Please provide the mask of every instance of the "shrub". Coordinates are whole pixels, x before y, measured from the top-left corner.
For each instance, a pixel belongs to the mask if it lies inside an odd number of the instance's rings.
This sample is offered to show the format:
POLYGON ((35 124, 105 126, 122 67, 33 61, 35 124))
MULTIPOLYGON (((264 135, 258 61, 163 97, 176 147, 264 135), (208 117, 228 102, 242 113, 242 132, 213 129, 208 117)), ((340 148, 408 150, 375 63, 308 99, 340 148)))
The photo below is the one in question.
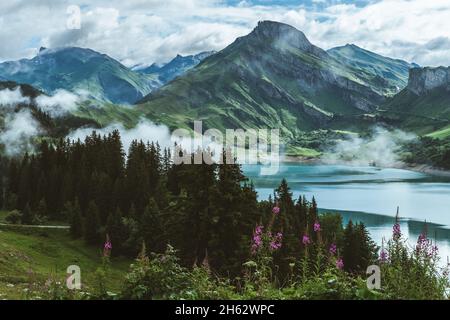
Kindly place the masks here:
POLYGON ((146 300, 153 299, 175 299, 184 295, 189 285, 189 274, 187 270, 179 265, 179 261, 176 255, 174 248, 168 245, 164 254, 151 254, 150 258, 145 254, 145 245, 135 264, 131 264, 131 269, 126 278, 124 288, 122 292, 122 298, 127 299, 142 299, 146 300))
POLYGON ((11 224, 18 224, 21 222, 22 218, 22 214, 17 210, 13 210, 5 217, 5 221, 11 224))

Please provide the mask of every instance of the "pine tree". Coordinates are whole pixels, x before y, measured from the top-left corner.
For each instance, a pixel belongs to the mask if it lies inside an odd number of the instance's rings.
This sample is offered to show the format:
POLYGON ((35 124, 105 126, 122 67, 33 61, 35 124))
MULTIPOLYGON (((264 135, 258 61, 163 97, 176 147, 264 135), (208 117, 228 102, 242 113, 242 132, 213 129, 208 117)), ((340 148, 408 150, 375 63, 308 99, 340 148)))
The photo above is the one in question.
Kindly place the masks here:
POLYGON ((377 260, 377 255, 379 247, 376 244, 371 238, 368 231, 363 223, 358 223, 355 227, 355 231, 357 240, 356 240, 359 245, 358 250, 356 254, 358 259, 356 271, 361 274, 364 274, 368 266, 377 260))
POLYGON ((310 205, 308 211, 308 215, 307 222, 310 234, 313 234, 314 223, 318 220, 318 209, 315 197, 313 197, 310 205))
POLYGON ((139 218, 139 217, 136 210, 134 203, 131 203, 130 209, 129 209, 128 213, 128 217, 129 217, 137 221, 139 218))
POLYGON ((148 248, 152 251, 157 252, 163 250, 164 246, 161 242, 162 234, 163 231, 161 226, 159 209, 153 197, 145 209, 143 214, 140 220, 140 233, 148 248))
POLYGON ((46 202, 44 198, 42 198, 39 202, 36 213, 38 217, 42 218, 43 217, 47 216, 47 213, 48 211, 46 202))
POLYGON ((77 199, 73 205, 70 203, 66 203, 65 208, 70 220, 70 229, 71 235, 75 238, 80 238, 83 234, 83 219, 81 214, 81 210, 77 199))
POLYGON ((292 198, 292 194, 286 180, 282 179, 280 186, 276 189, 275 196, 275 205, 279 206, 280 210, 279 214, 274 217, 275 220, 273 233, 282 232, 283 236, 283 243, 281 249, 277 252, 276 261, 280 267, 280 271, 281 277, 285 277, 289 271, 288 263, 296 261, 295 260, 300 248, 300 243, 299 238, 303 230, 299 230, 300 224, 300 218, 295 209, 294 202, 292 198))
POLYGON ((122 222, 123 215, 119 207, 115 211, 111 212, 107 219, 106 228, 106 232, 109 236, 110 240, 114 247, 113 254, 116 255, 122 252, 122 245, 126 238, 124 230, 124 226, 122 222))
POLYGON ((89 244, 97 244, 101 241, 100 230, 100 223, 98 207, 94 201, 91 201, 89 204, 88 209, 86 214, 84 230, 84 237, 85 241, 89 244))
MULTIPOLYGON (((4 183, 4 179, 2 173, 0 173, 0 210, 4 209, 5 207, 5 194, 4 183)), ((3 170, 1 167, 0 170, 3 170)))
POLYGON ((35 219, 35 217, 34 213, 31 209, 29 204, 27 203, 25 206, 24 210, 23 208, 22 220, 22 224, 29 225, 33 224, 35 219))

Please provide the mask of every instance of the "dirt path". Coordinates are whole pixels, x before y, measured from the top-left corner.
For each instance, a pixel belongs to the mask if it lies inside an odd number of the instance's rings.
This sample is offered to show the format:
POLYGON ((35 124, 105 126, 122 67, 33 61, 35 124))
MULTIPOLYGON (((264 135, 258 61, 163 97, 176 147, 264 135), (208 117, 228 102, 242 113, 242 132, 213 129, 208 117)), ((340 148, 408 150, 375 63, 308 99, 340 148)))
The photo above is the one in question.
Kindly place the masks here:
POLYGON ((26 225, 10 224, 0 223, 0 226, 14 227, 25 228, 32 228, 51 229, 70 229, 70 226, 66 226, 44 225, 26 225))

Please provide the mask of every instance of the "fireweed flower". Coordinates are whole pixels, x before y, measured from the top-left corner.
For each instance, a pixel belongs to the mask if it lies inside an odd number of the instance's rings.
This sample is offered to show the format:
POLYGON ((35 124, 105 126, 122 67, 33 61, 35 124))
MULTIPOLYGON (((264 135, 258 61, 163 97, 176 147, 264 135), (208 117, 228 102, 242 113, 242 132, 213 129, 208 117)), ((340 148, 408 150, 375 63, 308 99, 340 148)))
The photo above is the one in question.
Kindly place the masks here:
POLYGON ((344 267, 344 263, 342 259, 343 258, 339 258, 336 262, 336 265, 337 269, 342 270, 344 267))
POLYGON ((274 206, 272 210, 273 214, 277 215, 278 213, 279 215, 280 210, 281 209, 277 206, 275 206, 275 208, 274 206))
POLYGON ((282 238, 283 236, 281 232, 278 232, 272 239, 270 243, 270 248, 275 251, 276 250, 278 250, 282 245, 282 238))
POLYGON ((430 257, 434 257, 437 256, 438 252, 438 247, 435 245, 434 244, 431 248, 431 252, 429 254, 430 257))
POLYGON ((335 255, 337 251, 337 247, 336 244, 333 243, 330 245, 329 252, 331 255, 335 255))
POLYGON ((104 257, 108 257, 110 256, 111 248, 112 250, 112 245, 109 239, 109 237, 107 237, 107 239, 104 245, 103 255, 104 257))
POLYGON ((302 242, 305 246, 309 244, 310 244, 311 240, 310 242, 310 239, 308 235, 303 235, 302 242))
POLYGON ((418 238, 416 246, 416 252, 419 253, 426 250, 428 246, 428 240, 425 234, 423 233, 421 233, 418 238))
POLYGON ((260 225, 256 227, 255 230, 255 234, 258 235, 262 235, 262 234, 264 227, 261 225, 260 225))
POLYGON ((399 223, 395 223, 393 227, 393 235, 394 239, 398 240, 401 236, 401 232, 400 225, 399 223))
POLYGON ((321 227, 319 222, 317 220, 314 224, 313 229, 314 227, 314 232, 318 232, 321 231, 321 227))
POLYGON ((387 254, 386 250, 382 249, 380 253, 380 262, 386 262, 387 260, 387 254))
POLYGON ((255 254, 262 246, 263 241, 262 240, 263 226, 260 225, 255 228, 255 229, 252 240, 252 253, 255 254))

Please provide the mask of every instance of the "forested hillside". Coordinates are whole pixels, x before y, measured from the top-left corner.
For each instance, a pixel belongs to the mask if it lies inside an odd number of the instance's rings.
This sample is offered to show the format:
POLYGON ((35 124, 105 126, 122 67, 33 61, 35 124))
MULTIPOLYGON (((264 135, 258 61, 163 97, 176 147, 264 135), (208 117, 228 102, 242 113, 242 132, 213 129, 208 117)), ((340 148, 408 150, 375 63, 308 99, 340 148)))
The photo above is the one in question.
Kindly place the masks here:
MULTIPOLYGON (((69 223, 71 237, 82 240, 88 246, 101 248, 103 242, 103 265, 95 275, 102 284, 95 291, 95 298, 113 298, 106 290, 105 278, 111 256, 139 257, 126 277, 120 294, 126 298, 281 298, 388 298, 443 297, 446 280, 433 272, 438 258, 430 242, 418 242, 421 248, 411 252, 404 246, 398 223, 394 227, 393 238, 381 250, 372 241, 364 225, 350 222, 343 228, 341 216, 334 214, 318 214, 316 199, 294 198, 287 183, 284 179, 269 200, 258 202, 255 190, 243 175, 240 166, 235 164, 207 165, 172 165, 168 149, 162 151, 157 144, 134 141, 125 157, 119 133, 115 131, 105 137, 94 133, 82 141, 61 141, 53 146, 43 141, 37 153, 14 159, 2 159, 0 205, 10 212, 4 219, 8 223, 30 225, 49 220, 69 223), (363 278, 368 264, 379 263, 389 272, 404 272, 387 277, 385 290, 380 292, 365 290, 363 278), (398 279, 413 282, 407 287, 397 286, 398 279), (415 290, 418 285, 424 290, 419 293, 415 290)), ((58 294, 62 298, 77 298, 63 288, 58 294)))

